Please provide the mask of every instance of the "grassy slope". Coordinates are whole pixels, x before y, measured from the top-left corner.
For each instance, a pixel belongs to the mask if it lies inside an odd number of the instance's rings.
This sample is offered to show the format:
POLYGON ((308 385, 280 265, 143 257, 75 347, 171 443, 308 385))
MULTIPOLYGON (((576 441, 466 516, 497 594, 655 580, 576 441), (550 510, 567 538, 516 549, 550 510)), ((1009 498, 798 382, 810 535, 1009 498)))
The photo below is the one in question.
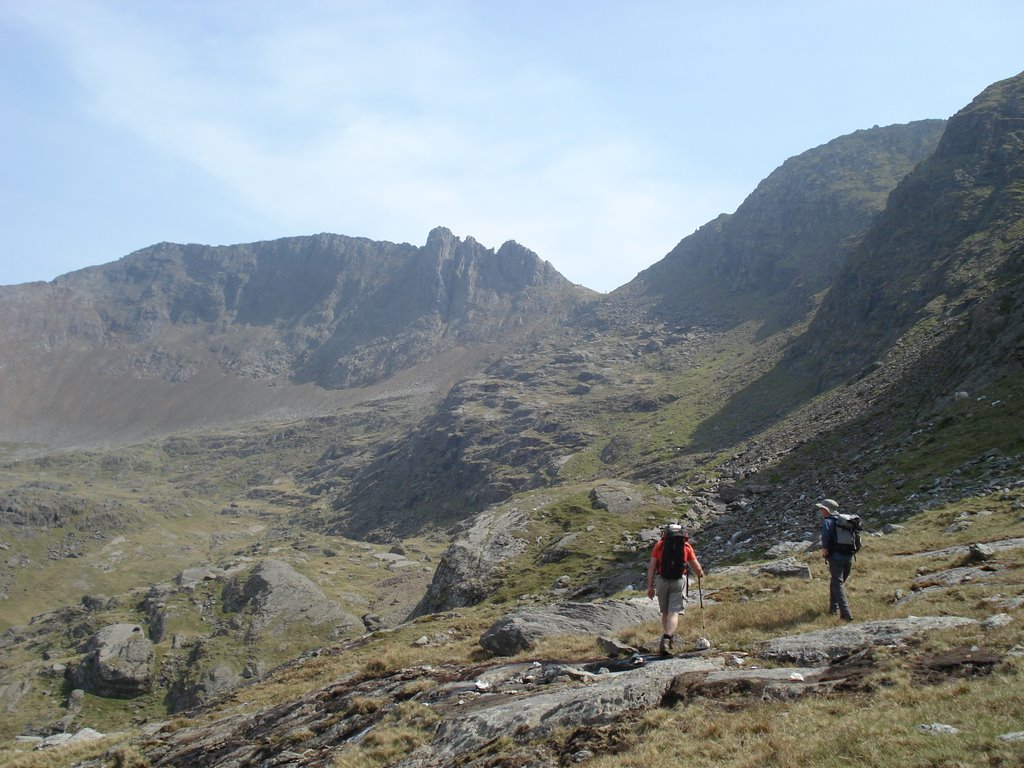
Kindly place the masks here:
MULTIPOLYGON (((859 691, 789 702, 767 702, 738 696, 696 700, 632 716, 614 727, 555 733, 541 747, 559 751, 599 737, 614 745, 614 754, 592 760, 593 766, 642 766, 668 761, 717 766, 831 766, 848 760, 878 766, 1011 766, 1024 759, 1024 745, 1001 741, 997 735, 1019 730, 1024 717, 1024 698, 1018 683, 1023 663, 1016 653, 1024 642, 1024 632, 1016 621, 990 631, 977 627, 936 634, 901 648, 876 651, 874 670, 859 691), (922 658, 961 645, 976 645, 1003 658, 990 676, 925 679, 918 674, 922 658), (939 722, 961 729, 955 736, 922 732, 918 725, 939 722), (850 738, 836 742, 836 727, 850 738)), ((848 589, 859 621, 911 615, 957 615, 982 619, 1001 610, 994 601, 1024 593, 1024 550, 1000 553, 991 581, 965 583, 946 590, 924 593, 899 606, 894 601, 896 594, 909 594, 915 577, 963 564, 963 557, 908 554, 974 542, 1024 536, 1024 492, 1019 489, 971 499, 916 515, 894 534, 868 537, 848 589), (970 526, 953 531, 951 523, 967 520, 970 526)), ((233 695, 204 715, 204 719, 285 701, 352 673, 372 675, 415 665, 461 662, 470 665, 487 660, 475 641, 500 610, 486 605, 449 614, 426 617, 395 632, 380 633, 369 641, 282 667, 258 684, 233 695), (450 638, 445 645, 419 648, 412 643, 419 635, 440 633, 450 638)), ((679 629, 684 644, 701 633, 711 638, 717 651, 751 651, 767 637, 805 632, 835 624, 824 612, 827 584, 818 555, 806 555, 815 576, 812 581, 780 580, 764 577, 708 574, 703 583, 705 594, 716 599, 702 610, 692 606, 679 629)), ((368 743, 342 749, 338 765, 381 766, 392 764, 412 745, 428 740, 432 724, 417 707, 392 712, 393 728, 368 743)), ((551 638, 525 657, 591 660, 597 652, 590 638, 551 638)), ((22 756, 0 752, 5 764, 22 768, 70 765, 84 756, 22 756)), ((560 529, 585 523, 556 505, 537 518, 560 529)), ((623 635, 626 641, 650 641, 659 629, 652 624, 623 635)), ((132 754, 132 736, 120 740, 122 754, 132 754)))
MULTIPOLYGON (((66 606, 78 606, 83 596, 104 595, 113 600, 108 609, 68 618, 42 641, 21 642, 0 658, 0 672, 4 682, 30 681, 31 691, 0 722, 0 737, 12 738, 30 724, 52 722, 60 717, 69 688, 60 676, 39 675, 37 670, 61 663, 72 666, 82 654, 78 644, 101 625, 120 622, 146 623, 141 605, 150 586, 170 581, 186 567, 252 562, 264 558, 284 559, 355 617, 374 612, 392 623, 404 618, 426 588, 444 542, 424 537, 404 542, 410 560, 422 562, 393 571, 377 556, 388 548, 316 533, 295 522, 320 513, 320 502, 295 483, 296 469, 312 467, 323 448, 323 439, 307 427, 291 441, 292 425, 211 436, 199 434, 104 453, 68 454, 6 464, 0 470, 0 491, 22 500, 22 507, 67 504, 82 510, 59 528, 25 531, 13 527, 0 531, 0 539, 8 548, 0 568, 8 594, 0 620, 0 632, 22 624, 31 635, 40 626, 31 619, 66 606), (75 556, 48 556, 72 548, 75 556)), ((222 583, 209 581, 190 594, 178 592, 167 601, 167 637, 155 647, 159 661, 170 656, 174 635, 202 645, 202 670, 224 660, 238 673, 248 658, 271 667, 331 641, 328 627, 297 632, 268 632, 261 642, 242 647, 236 632, 213 634, 214 624, 231 619, 220 611, 222 583)), ((162 688, 130 702, 86 696, 83 702, 83 720, 104 731, 120 729, 132 719, 166 717, 162 688)))

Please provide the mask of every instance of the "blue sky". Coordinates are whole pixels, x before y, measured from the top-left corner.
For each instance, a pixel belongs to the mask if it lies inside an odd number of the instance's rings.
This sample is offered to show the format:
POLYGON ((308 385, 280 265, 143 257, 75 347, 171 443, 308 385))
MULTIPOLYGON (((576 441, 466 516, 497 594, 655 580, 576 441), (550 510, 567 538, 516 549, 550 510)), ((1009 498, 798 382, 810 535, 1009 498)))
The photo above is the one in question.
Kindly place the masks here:
POLYGON ((439 224, 494 248, 511 239, 532 249, 572 280, 601 291, 613 290, 665 255, 677 242, 720 213, 732 213, 762 179, 789 157, 860 128, 951 116, 988 85, 1023 71, 1024 4, 1016 0, 807 2, 600 0, 286 0, 0 0, 0 286, 39 280, 112 260, 160 241, 228 244, 326 232, 421 245, 439 224))

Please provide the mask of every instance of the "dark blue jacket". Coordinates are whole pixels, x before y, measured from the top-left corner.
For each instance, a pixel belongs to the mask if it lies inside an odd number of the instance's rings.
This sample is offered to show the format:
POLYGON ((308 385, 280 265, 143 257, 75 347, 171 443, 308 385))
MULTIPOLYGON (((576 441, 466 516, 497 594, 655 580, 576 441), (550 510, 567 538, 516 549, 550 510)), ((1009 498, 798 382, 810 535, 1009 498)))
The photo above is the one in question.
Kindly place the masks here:
POLYGON ((822 525, 821 534, 822 548, 829 551, 828 559, 836 561, 849 561, 853 559, 853 555, 834 551, 832 545, 832 535, 835 522, 832 518, 827 516, 822 518, 822 525))

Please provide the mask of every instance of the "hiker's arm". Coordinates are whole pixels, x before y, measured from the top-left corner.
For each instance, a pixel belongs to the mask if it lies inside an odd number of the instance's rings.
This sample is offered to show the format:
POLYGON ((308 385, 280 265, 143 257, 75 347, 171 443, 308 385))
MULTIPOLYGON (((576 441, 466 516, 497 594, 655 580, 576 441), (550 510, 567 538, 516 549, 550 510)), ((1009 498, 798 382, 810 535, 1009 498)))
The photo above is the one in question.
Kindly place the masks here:
POLYGON ((695 556, 689 561, 692 565, 694 570, 699 578, 703 578, 705 574, 704 570, 699 562, 695 556))
POLYGON ((656 559, 652 556, 649 561, 647 576, 647 593, 649 598, 653 597, 655 593, 654 584, 654 574, 656 566, 656 559))
POLYGON ((828 541, 830 534, 829 522, 827 519, 822 521, 822 554, 823 558, 828 559, 829 552, 828 547, 828 541))

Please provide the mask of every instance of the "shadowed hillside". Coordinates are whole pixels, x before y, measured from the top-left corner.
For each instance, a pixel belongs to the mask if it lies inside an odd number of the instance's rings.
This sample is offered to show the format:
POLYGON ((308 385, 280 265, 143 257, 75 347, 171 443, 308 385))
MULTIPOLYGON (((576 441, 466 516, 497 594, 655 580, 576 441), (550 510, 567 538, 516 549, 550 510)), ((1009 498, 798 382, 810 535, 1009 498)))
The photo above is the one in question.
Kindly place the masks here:
MULTIPOLYGON (((726 449, 780 417, 780 411, 759 409, 717 418, 716 411, 777 361, 790 337, 801 331, 823 291, 883 207, 891 188, 937 145, 944 121, 925 121, 857 132, 791 159, 770 175, 733 215, 721 217, 689 237, 661 261, 601 301, 583 305, 564 326, 524 348, 510 352, 481 375, 455 388, 412 433, 386 445, 366 468, 353 475, 334 505, 342 517, 337 529, 349 535, 385 538, 399 530, 417 530, 436 521, 456 521, 516 492, 566 480, 617 474, 672 485, 683 479, 706 454, 726 449)), ((811 390, 795 378, 780 385, 781 395, 807 397, 811 390)))
POLYGON ((609 303, 612 309, 620 302, 637 301, 649 306, 653 317, 667 321, 682 322, 713 318, 728 324, 751 319, 767 325, 766 333, 797 321, 813 308, 816 296, 829 285, 877 215, 885 207, 890 192, 907 173, 933 152, 946 124, 942 120, 925 121, 858 131, 786 160, 751 193, 733 215, 723 214, 680 242, 671 253, 614 293, 609 303))

